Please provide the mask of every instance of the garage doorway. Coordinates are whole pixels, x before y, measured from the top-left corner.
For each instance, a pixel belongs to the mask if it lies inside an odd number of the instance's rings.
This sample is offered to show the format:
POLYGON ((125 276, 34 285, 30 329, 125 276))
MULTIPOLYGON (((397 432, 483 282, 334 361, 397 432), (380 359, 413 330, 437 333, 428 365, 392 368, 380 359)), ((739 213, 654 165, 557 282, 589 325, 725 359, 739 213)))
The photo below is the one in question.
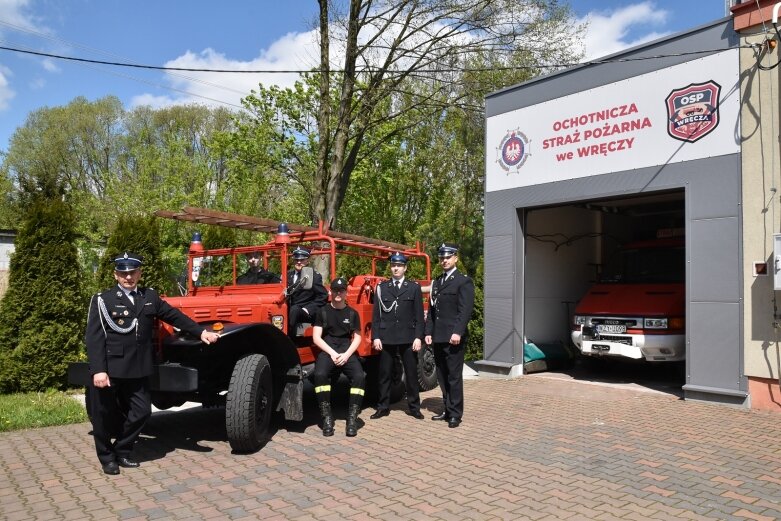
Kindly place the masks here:
POLYGON ((676 237, 683 242, 685 233, 685 191, 681 189, 636 196, 583 201, 562 205, 526 209, 520 213, 525 243, 523 298, 525 373, 555 372, 567 377, 608 383, 640 385, 680 393, 685 380, 685 362, 650 362, 604 353, 596 353, 592 356, 582 356, 572 340, 573 317, 577 304, 598 280, 606 264, 624 245, 641 241, 653 241, 660 237, 676 237), (526 360, 528 344, 533 345, 546 355, 549 350, 555 358, 541 364, 526 360), (563 351, 570 355, 569 363, 555 363, 563 351))

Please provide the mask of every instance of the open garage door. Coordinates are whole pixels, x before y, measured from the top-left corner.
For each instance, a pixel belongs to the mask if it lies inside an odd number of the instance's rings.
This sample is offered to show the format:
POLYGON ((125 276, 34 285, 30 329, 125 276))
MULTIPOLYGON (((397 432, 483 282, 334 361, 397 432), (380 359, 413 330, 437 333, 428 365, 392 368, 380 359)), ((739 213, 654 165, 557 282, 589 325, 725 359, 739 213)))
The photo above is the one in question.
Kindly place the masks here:
POLYGON ((524 367, 526 373, 574 366, 579 375, 585 366, 600 370, 599 378, 609 377, 610 371, 616 371, 616 377, 623 380, 630 373, 642 378, 636 367, 648 366, 648 372, 681 381, 674 383, 679 390, 683 382, 683 361, 686 355, 685 300, 685 207, 683 189, 630 197, 585 201, 552 207, 528 209, 522 214, 525 243, 524 314, 524 367), (584 353, 586 357, 617 362, 613 364, 582 364, 584 353), (660 370, 652 367, 654 362, 664 362, 675 366, 660 370), (631 367, 623 362, 636 362, 631 367))

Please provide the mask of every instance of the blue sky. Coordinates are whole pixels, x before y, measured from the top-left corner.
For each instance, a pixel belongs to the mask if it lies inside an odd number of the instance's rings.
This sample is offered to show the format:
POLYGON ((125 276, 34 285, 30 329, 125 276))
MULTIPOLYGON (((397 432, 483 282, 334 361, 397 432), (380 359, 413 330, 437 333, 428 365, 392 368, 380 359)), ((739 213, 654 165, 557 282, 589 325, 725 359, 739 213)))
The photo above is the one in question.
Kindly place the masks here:
MULTIPOLYGON (((228 2, 201 0, 0 0, 0 46, 92 59, 175 67, 262 70, 301 70, 317 63, 312 31, 318 14, 316 0, 232 0, 228 2)), ((128 109, 144 103, 157 107, 178 103, 197 103, 239 107, 241 98, 259 83, 289 85, 296 79, 293 75, 175 73, 76 63, 0 50, 0 151, 7 150, 10 137, 32 111, 42 107, 64 105, 79 95, 91 100, 116 94, 128 109)), ((594 58, 673 33, 679 32, 725 16, 724 0, 570 0, 577 18, 590 20, 590 28, 584 38, 588 57, 594 58)))

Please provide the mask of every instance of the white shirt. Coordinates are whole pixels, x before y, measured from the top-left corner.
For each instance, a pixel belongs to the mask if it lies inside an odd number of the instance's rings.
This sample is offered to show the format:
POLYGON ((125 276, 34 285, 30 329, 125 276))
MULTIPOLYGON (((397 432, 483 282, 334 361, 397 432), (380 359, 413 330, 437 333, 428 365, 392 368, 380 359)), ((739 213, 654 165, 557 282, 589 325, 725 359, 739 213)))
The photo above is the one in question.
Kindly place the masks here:
POLYGON ((132 288, 133 289, 127 289, 124 287, 120 285, 117 286, 123 291, 125 295, 131 302, 131 303, 135 304, 134 297, 129 293, 133 292, 137 292, 137 286, 132 288))

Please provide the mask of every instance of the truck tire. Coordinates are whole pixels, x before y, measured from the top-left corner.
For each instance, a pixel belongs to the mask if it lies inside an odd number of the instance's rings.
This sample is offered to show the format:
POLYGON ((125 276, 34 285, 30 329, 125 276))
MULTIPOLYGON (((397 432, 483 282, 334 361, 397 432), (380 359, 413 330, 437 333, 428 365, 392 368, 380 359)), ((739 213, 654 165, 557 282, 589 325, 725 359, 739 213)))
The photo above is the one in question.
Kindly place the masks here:
POLYGON ((271 368, 267 359, 264 355, 252 354, 239 359, 234 367, 227 394, 225 411, 227 436, 232 449, 241 452, 253 452, 259 450, 266 440, 271 420, 273 404, 273 389, 271 368))
POLYGON ((428 391, 437 387, 438 385, 435 362, 433 348, 433 346, 424 344, 418 354, 418 358, 417 375, 420 388, 421 391, 428 391))

